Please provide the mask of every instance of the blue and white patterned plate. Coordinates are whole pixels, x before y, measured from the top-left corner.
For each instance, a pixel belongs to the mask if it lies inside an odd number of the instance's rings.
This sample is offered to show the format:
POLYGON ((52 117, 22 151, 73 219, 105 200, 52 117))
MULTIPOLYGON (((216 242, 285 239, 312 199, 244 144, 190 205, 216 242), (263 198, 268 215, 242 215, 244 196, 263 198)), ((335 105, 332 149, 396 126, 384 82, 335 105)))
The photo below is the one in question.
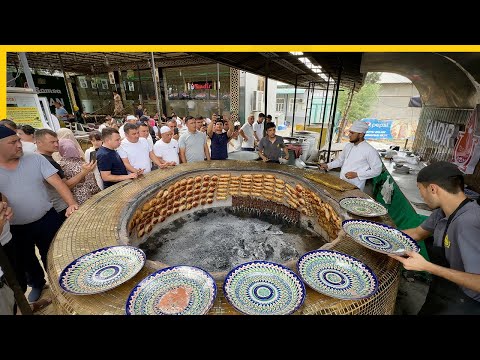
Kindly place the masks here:
POLYGON ((175 266, 162 269, 149 275, 134 287, 129 296, 126 303, 126 315, 202 315, 207 313, 212 306, 216 297, 217 289, 215 282, 211 275, 202 269, 191 266, 175 266))
POLYGON ((355 197, 347 197, 340 200, 339 203, 340 206, 349 212, 359 216, 368 217, 374 217, 386 215, 388 212, 386 208, 382 205, 370 199, 355 197))
POLYGON ((60 275, 59 279, 59 283, 63 290, 78 295, 83 295, 100 293, 115 288, 133 277, 141 270, 145 263, 146 257, 144 252, 140 249, 135 247, 122 245, 102 248, 86 254, 76 259, 65 268, 60 275))
POLYGON ((420 249, 416 242, 409 236, 401 231, 384 224, 366 220, 346 220, 342 222, 343 230, 357 242, 362 245, 375 251, 386 254, 403 255, 408 251, 420 252, 420 249))
POLYGON ((305 298, 305 287, 299 276, 289 269, 281 265, 275 263, 264 261, 252 261, 238 266, 229 272, 224 282, 223 288, 226 299, 238 310, 246 314, 257 315, 282 315, 294 313, 303 303, 305 298))
POLYGON ((336 298, 348 300, 356 300, 368 297, 374 294, 378 289, 378 279, 372 270, 366 265, 357 259, 348 255, 339 252, 327 250, 316 250, 304 254, 299 260, 297 264, 297 268, 301 278, 313 289, 326 295, 336 298))

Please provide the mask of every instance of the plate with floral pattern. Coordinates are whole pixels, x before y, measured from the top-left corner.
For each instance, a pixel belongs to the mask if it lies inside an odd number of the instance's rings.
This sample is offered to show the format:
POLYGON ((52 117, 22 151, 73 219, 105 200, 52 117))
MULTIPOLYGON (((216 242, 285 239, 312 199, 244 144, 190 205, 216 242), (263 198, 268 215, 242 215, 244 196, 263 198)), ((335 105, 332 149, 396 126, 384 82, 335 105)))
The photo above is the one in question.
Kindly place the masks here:
POLYGON ((357 197, 347 197, 340 200, 339 203, 340 206, 349 212, 356 215, 366 217, 372 217, 383 216, 387 214, 388 210, 381 204, 370 199, 363 198, 357 197))
POLYGON ((372 270, 366 265, 359 260, 346 254, 334 251, 326 250, 315 250, 305 254, 298 260, 297 265, 298 272, 303 281, 313 289, 328 296, 340 299, 349 300, 356 300, 372 296, 378 289, 378 279, 372 270))
POLYGON ((291 270, 279 264, 265 261, 252 261, 238 266, 231 270, 225 279, 223 287, 226 299, 238 310, 243 313, 253 315, 284 315, 293 313, 303 304, 305 297, 305 287, 301 279, 291 270))
POLYGON ((126 315, 202 315, 207 313, 213 305, 216 296, 217 290, 215 281, 209 273, 202 269, 197 267, 181 265, 165 268, 151 274, 144 279, 134 287, 129 296, 126 303, 126 315))
POLYGON ((102 248, 83 255, 72 262, 61 272, 59 279, 59 283, 63 290, 78 295, 84 295, 100 293, 115 288, 133 277, 141 270, 145 263, 146 258, 145 254, 141 249, 131 246, 120 245, 102 248))
POLYGON ((343 230, 358 243, 372 250, 386 254, 403 255, 408 251, 413 251, 418 252, 421 250, 414 239, 399 230, 384 224, 366 220, 344 220, 342 223, 343 230))

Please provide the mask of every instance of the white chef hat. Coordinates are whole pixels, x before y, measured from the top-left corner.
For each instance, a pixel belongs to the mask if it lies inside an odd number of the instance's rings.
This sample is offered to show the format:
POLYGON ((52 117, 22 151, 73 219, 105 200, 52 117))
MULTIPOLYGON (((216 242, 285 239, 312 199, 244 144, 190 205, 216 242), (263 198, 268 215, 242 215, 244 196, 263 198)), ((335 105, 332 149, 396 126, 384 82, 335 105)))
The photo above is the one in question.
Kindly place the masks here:
POLYGON ((170 127, 166 126, 162 126, 160 129, 160 133, 163 134, 167 132, 171 131, 170 127))
POLYGON ((368 123, 358 120, 359 121, 355 121, 350 128, 349 131, 360 133, 365 133, 368 131, 369 127, 368 123))

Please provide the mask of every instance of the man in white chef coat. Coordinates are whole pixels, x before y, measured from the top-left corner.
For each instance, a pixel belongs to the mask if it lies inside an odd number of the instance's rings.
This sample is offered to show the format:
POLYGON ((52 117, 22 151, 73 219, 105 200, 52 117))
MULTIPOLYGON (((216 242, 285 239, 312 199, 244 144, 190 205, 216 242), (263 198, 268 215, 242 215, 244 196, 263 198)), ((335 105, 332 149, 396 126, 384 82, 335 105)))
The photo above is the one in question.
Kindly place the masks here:
POLYGON ((365 187, 365 183, 367 179, 377 176, 382 172, 382 162, 377 150, 365 141, 364 137, 369 127, 368 123, 361 121, 355 121, 349 129, 349 138, 350 142, 346 145, 338 158, 329 163, 319 165, 320 169, 328 170, 339 167, 341 167, 340 178, 356 186, 363 191, 365 187))

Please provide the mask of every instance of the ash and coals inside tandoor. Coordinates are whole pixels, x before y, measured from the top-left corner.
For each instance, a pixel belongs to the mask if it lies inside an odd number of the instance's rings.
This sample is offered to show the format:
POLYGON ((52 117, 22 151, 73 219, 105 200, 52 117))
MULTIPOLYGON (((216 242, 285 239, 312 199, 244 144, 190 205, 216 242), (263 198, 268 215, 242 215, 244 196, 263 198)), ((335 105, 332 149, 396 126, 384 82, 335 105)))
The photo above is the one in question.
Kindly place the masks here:
POLYGON ((264 202, 262 211, 252 206, 252 199, 248 199, 249 204, 234 200, 233 206, 224 208, 209 208, 192 213, 163 227, 151 235, 140 247, 145 250, 148 259, 171 265, 188 265, 197 266, 209 271, 228 271, 240 264, 254 260, 265 260, 280 263, 296 259, 305 252, 321 247, 326 242, 321 236, 309 229, 299 226, 297 211, 293 211, 285 206, 273 203, 269 206, 268 202, 264 202))

